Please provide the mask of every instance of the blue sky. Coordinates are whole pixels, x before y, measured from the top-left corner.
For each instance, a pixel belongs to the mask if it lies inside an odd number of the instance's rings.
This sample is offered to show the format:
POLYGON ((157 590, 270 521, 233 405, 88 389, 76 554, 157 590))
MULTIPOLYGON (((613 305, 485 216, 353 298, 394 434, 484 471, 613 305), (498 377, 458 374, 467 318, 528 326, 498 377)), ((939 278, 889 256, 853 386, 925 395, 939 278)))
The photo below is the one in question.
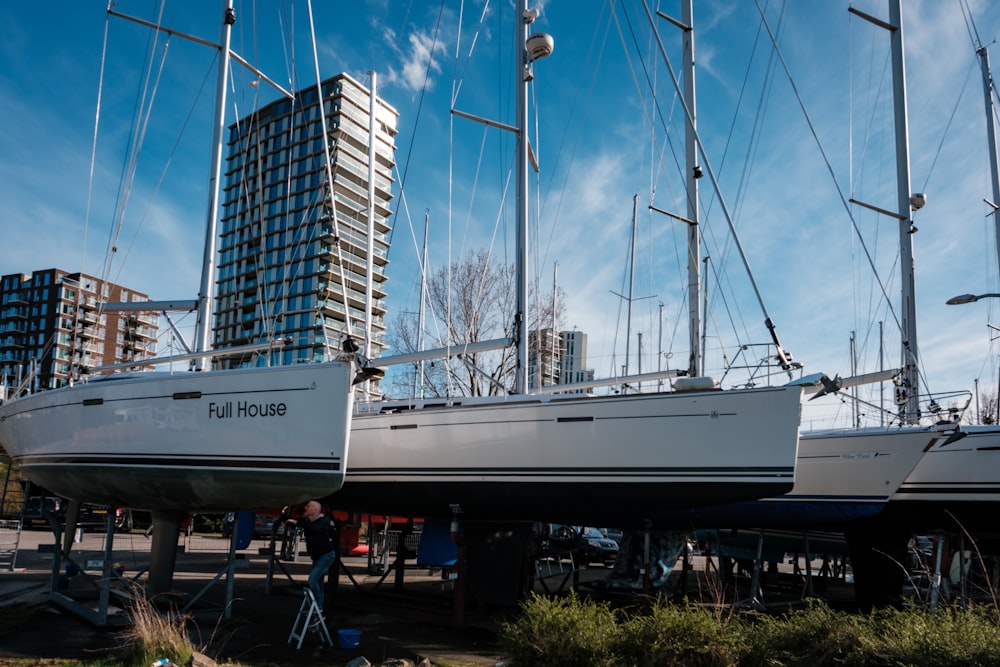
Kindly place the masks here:
MULTIPOLYGON (((643 333, 643 371, 656 368, 663 303, 662 348, 673 366, 685 366, 684 259, 682 226, 647 210, 648 203, 683 214, 681 112, 640 1, 547 0, 533 29, 554 35, 555 53, 535 66, 532 140, 540 160, 533 273, 541 284, 551 285, 554 261, 567 306, 563 325, 590 334, 590 364, 601 377, 624 364, 624 293, 634 193, 639 201, 632 333, 643 333)), ((737 226, 764 303, 785 347, 811 372, 849 375, 849 337, 855 331, 862 371, 878 367, 879 321, 884 323, 885 365, 898 364, 899 335, 802 111, 753 3, 709 0, 695 3, 699 131, 737 226)), ((366 71, 377 71, 380 94, 400 111, 397 166, 406 175, 404 204, 395 220, 388 304, 391 313, 417 310, 416 249, 429 211, 432 266, 492 243, 497 258, 511 259, 511 202, 499 210, 513 150, 509 136, 448 115, 453 95, 457 109, 512 123, 513 91, 510 81, 511 2, 323 2, 314 6, 321 76, 346 71, 367 84, 366 71)), ((102 274, 138 88, 145 72, 149 30, 114 19, 109 22, 103 100, 88 218, 88 184, 105 19, 104 3, 59 1, 46 4, 0 3, 0 234, 0 273, 51 267, 102 274)), ((995 237, 983 198, 991 196, 986 156, 982 85, 969 31, 970 14, 984 45, 1000 37, 1000 10, 988 1, 906 0, 904 19, 909 96, 912 190, 929 196, 915 220, 918 331, 925 388, 937 392, 997 386, 996 346, 990 340, 1000 301, 945 307, 945 299, 964 292, 999 292, 995 237)), ((161 298, 191 298, 197 290, 206 186, 213 55, 209 49, 171 39, 110 277, 161 298)), ((848 3, 823 0, 759 2, 843 194, 889 208, 895 203, 887 35, 847 13, 848 3)), ((733 363, 735 343, 766 343, 763 317, 730 241, 719 201, 702 179, 703 228, 711 261, 710 369, 717 376, 722 344, 733 363)), ((233 48, 280 82, 315 82, 306 4, 274 2, 238 3, 233 48)), ((855 207, 852 211, 897 314, 899 297, 895 223, 855 207)), ((164 9, 163 23, 210 40, 217 39, 217 10, 208 3, 180 2, 164 9)), ((274 96, 237 65, 230 109, 245 115, 258 95, 274 96)), ((681 69, 677 30, 660 19, 657 25, 674 71, 681 69)), ((118 10, 152 20, 159 5, 145 0, 121 0, 118 10)), ((856 8, 887 19, 884 0, 863 0, 856 8)), ((839 400, 827 399, 806 413, 846 413, 839 400)), ((681 13, 677 2, 650 3, 673 17, 681 13)))

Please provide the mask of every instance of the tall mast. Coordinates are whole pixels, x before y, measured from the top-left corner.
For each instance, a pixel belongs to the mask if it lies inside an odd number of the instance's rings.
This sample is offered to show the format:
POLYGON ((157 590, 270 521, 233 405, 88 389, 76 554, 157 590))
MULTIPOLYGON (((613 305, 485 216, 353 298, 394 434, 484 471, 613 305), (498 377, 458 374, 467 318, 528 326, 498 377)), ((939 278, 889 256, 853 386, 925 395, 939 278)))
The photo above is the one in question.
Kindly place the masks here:
MULTIPOLYGON (((213 308, 214 288, 216 265, 216 247, 222 155, 223 134, 225 129, 226 88, 229 76, 231 28, 236 19, 232 0, 227 0, 224 12, 219 49, 219 61, 217 87, 215 124, 213 131, 213 145, 209 178, 209 197, 201 281, 195 329, 195 352, 207 352, 211 346, 211 320, 213 308)), ((194 369, 198 371, 205 370, 208 360, 204 357, 198 357, 194 362, 194 369)))
POLYGON ((528 125, 528 83, 533 79, 532 64, 535 60, 551 55, 554 40, 547 34, 539 33, 529 36, 528 27, 539 15, 539 10, 527 8, 527 0, 517 0, 517 18, 518 26, 515 36, 516 42, 515 48, 519 54, 517 71, 514 76, 520 78, 517 87, 517 161, 516 254, 515 267, 517 284, 515 322, 516 352, 514 393, 523 393, 527 392, 528 326, 527 312, 528 300, 528 278, 527 274, 528 242, 528 165, 530 152, 527 133, 528 125))
POLYGON ((926 200, 922 194, 912 195, 910 187, 910 175, 907 106, 901 0, 890 0, 889 22, 883 21, 851 7, 848 11, 889 32, 892 64, 897 189, 897 208, 895 212, 889 212, 867 204, 861 204, 882 213, 888 213, 898 219, 901 280, 901 384, 897 389, 896 403, 899 407, 901 424, 918 424, 920 420, 919 396, 920 391, 916 321, 914 262, 912 237, 917 230, 912 221, 912 212, 922 207, 926 200))
POLYGON ((696 102, 693 16, 693 0, 686 0, 682 3, 683 51, 682 75, 684 83, 684 97, 687 108, 685 146, 687 172, 686 177, 687 192, 688 256, 689 360, 688 371, 691 376, 703 375, 703 363, 700 340, 701 318, 701 281, 699 256, 701 244, 700 240, 698 179, 701 173, 697 157, 696 102))
POLYGON ((518 29, 515 37, 519 58, 515 76, 519 78, 516 92, 518 141, 517 152, 517 168, 516 249, 515 270, 516 276, 515 337, 517 341, 514 386, 514 392, 518 394, 527 393, 528 327, 527 316, 528 293, 527 272, 528 237, 528 118, 527 99, 530 76, 530 62, 526 46, 529 24, 534 18, 529 19, 526 0, 517 0, 518 29))
MULTIPOLYGON (((421 280, 418 316, 417 343, 417 352, 423 351, 423 335, 425 323, 425 305, 427 290, 427 275, 429 215, 429 210, 425 209, 425 221, 421 265, 421 280)), ((424 399, 425 384, 424 379, 425 362, 421 358, 418 363, 413 396, 424 399)))
POLYGON ((992 182, 992 215, 994 219, 994 225, 997 248, 997 258, 1000 263, 1000 164, 998 164, 997 138, 994 117, 993 95, 994 89, 988 51, 984 45, 977 49, 980 60, 983 78, 988 145, 992 182))
POLYGON ((627 302, 626 340, 625 361, 623 375, 628 376, 630 365, 630 345, 631 335, 632 305, 634 298, 634 271, 636 236, 637 212, 637 206, 638 194, 633 194, 633 205, 631 231, 631 240, 629 258, 629 288, 627 302))
POLYGON ((915 424, 919 422, 919 377, 916 317, 913 236, 914 228, 911 217, 911 201, 907 106, 901 0, 891 0, 890 5, 890 23, 893 27, 890 38, 894 91, 895 138, 899 229, 900 261, 902 293, 901 311, 903 387, 906 393, 901 419, 904 424, 915 424))
POLYGON ((368 226, 366 284, 365 293, 366 302, 364 329, 364 354, 366 358, 371 356, 372 325, 374 304, 373 290, 374 274, 374 240, 376 232, 375 219, 375 159, 377 100, 377 76, 374 70, 369 72, 370 80, 369 127, 368 164, 368 203, 367 208, 368 226))

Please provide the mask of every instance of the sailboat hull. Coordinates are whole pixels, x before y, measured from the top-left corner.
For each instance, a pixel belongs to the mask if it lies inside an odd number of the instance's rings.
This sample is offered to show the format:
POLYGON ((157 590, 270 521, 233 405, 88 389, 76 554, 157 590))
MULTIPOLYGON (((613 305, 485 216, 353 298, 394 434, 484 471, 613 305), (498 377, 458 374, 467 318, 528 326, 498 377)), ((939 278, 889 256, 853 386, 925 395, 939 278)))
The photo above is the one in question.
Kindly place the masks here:
POLYGON ((327 495, 339 489, 343 481, 352 408, 352 366, 347 361, 294 366, 195 373, 144 373, 116 376, 30 395, 0 406, 0 443, 30 480, 63 497, 141 509, 199 511, 274 507, 327 495))
POLYGON ((673 515, 672 520, 676 528, 745 528, 814 529, 821 527, 834 528, 873 516, 885 508, 888 501, 923 458, 925 452, 947 436, 941 429, 913 427, 889 430, 880 428, 805 432, 800 435, 795 484, 788 494, 741 503, 693 509, 673 515))
POLYGON ((505 402, 476 402, 465 398, 462 405, 445 406, 373 404, 380 412, 356 414, 351 427, 352 459, 342 490, 327 500, 336 507, 405 516, 449 517, 457 507, 465 519, 500 520, 534 520, 638 527, 669 510, 781 494, 793 488, 800 407, 800 389, 791 387, 740 391, 649 394, 604 397, 566 396, 509 397, 505 402))
POLYGON ((997 514, 1000 509, 1000 426, 963 426, 960 431, 965 437, 937 442, 926 454, 890 500, 886 511, 890 517, 916 530, 928 530, 937 529, 1000 532, 997 527, 997 514))

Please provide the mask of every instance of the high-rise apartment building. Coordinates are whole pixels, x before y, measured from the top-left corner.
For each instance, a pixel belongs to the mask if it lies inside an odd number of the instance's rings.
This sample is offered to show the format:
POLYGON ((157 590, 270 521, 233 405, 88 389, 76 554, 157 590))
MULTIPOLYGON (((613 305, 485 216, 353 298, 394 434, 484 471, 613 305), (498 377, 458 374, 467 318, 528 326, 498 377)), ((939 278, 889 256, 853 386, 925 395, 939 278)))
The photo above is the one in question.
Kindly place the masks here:
POLYGON ((568 384, 593 381, 594 377, 594 370, 586 368, 587 362, 587 334, 577 330, 560 332, 562 354, 560 359, 559 380, 560 384, 568 384))
MULTIPOLYGON (((585 333, 578 331, 563 331, 556 334, 551 328, 529 333, 529 358, 528 362, 529 388, 533 390, 545 386, 591 381, 594 377, 594 370, 586 368, 587 358, 587 338, 585 333)), ((583 393, 585 390, 576 390, 575 393, 583 393)))
POLYGON ((327 359, 348 331, 360 341, 364 339, 366 308, 371 308, 371 355, 375 357, 384 346, 384 303, 392 178, 398 111, 376 96, 374 124, 370 116, 370 90, 345 73, 321 83, 328 144, 324 141, 317 87, 312 85, 295 96, 272 103, 230 127, 219 241, 218 285, 215 304, 214 344, 216 348, 262 342, 273 337, 288 338, 292 341, 270 357, 230 357, 228 366, 292 363, 327 359), (374 178, 369 179, 369 141, 374 143, 374 178), (372 288, 371 304, 365 295, 370 263, 372 288), (328 185, 326 152, 329 156, 332 183, 328 185), (374 212, 369 222, 369 202, 374 212))
POLYGON ((81 273, 70 273, 56 268, 35 271, 31 275, 19 274, 4 275, 0 280, 0 382, 8 388, 21 385, 32 390, 50 389, 66 385, 72 377, 90 368, 156 356, 157 312, 105 312, 100 305, 107 302, 149 302, 146 294, 81 273))

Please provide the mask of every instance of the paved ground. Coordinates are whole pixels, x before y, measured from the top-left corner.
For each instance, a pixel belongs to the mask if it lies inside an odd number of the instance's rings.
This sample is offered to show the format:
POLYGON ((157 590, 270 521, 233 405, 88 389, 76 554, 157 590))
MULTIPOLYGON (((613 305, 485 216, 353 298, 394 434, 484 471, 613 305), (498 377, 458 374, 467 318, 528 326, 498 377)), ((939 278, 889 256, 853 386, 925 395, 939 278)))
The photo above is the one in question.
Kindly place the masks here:
MULTIPOLYGON (((514 608, 482 610, 470 595, 457 620, 453 598, 454 583, 437 573, 411 566, 405 568, 402 589, 396 589, 394 571, 380 583, 381 576, 370 574, 366 557, 345 557, 346 573, 341 569, 337 594, 327 599, 327 619, 335 641, 337 628, 360 629, 361 643, 355 650, 336 648, 317 653, 320 644, 316 635, 308 636, 300 650, 287 642, 302 599, 301 590, 310 569, 304 554, 298 562, 282 561, 268 580, 268 559, 258 551, 268 543, 256 540, 242 554, 245 566, 235 572, 229 618, 223 612, 227 593, 226 578, 219 575, 226 563, 228 540, 211 536, 195 536, 184 540, 184 552, 178 554, 173 599, 179 607, 198 597, 199 603, 192 607, 200 636, 195 643, 209 655, 256 666, 321 664, 342 665, 361 655, 377 666, 391 659, 428 660, 440 667, 493 667, 505 660, 497 640, 498 625, 513 614, 514 608)), ((52 553, 39 552, 39 545, 50 545, 53 537, 45 531, 25 531, 13 571, 0 570, 0 666, 6 658, 93 658, 121 644, 120 628, 101 629, 51 603, 52 553), (29 615, 23 611, 30 604, 37 610, 29 615), (15 623, 17 632, 7 631, 15 623)), ((763 597, 749 595, 750 576, 743 572, 736 580, 742 604, 756 604, 761 601, 776 608, 800 602, 806 591, 802 575, 786 562, 781 564, 781 574, 765 575, 763 597)), ((86 533, 71 554, 87 574, 66 578, 64 569, 58 573, 74 598, 82 599, 99 572, 104 535, 86 533)), ((148 565, 150 541, 140 533, 114 536, 114 564, 122 566, 124 578, 133 577, 148 565)), ((719 598, 704 557, 695 557, 689 576, 671 575, 672 592, 679 596, 719 598)), ((572 585, 572 576, 551 561, 539 575, 551 575, 535 583, 538 592, 549 592, 572 585)), ((854 599, 850 583, 817 579, 817 592, 829 601, 854 599)), ((584 586, 607 577, 610 569, 595 567, 575 574, 584 586)), ((87 609, 96 609, 96 600, 84 600, 87 609)))
MULTIPOLYGON (((284 562, 267 585, 267 558, 256 551, 267 543, 256 541, 244 552, 247 568, 238 570, 234 582, 230 619, 222 613, 227 592, 225 576, 211 583, 225 565, 225 541, 220 538, 195 538, 188 542, 186 552, 178 555, 174 585, 179 603, 184 604, 201 591, 206 591, 193 609, 206 653, 253 665, 342 664, 362 654, 376 666, 391 658, 417 660, 425 657, 437 666, 494 666, 503 659, 497 646, 495 628, 504 615, 501 609, 487 614, 469 606, 457 625, 451 599, 452 584, 437 573, 407 568, 403 590, 395 591, 393 573, 376 588, 380 577, 368 573, 366 557, 347 557, 344 563, 358 585, 341 572, 338 594, 328 602, 328 623, 335 640, 338 627, 361 630, 361 643, 355 650, 333 649, 318 653, 318 636, 309 634, 300 650, 287 641, 302 600, 301 590, 308 573, 308 562, 284 562)), ((5 658, 92 658, 122 643, 120 628, 99 628, 49 602, 52 554, 38 552, 38 545, 52 543, 51 534, 41 531, 24 531, 13 572, 0 571, 0 665, 5 658), (27 623, 21 624, 28 604, 37 606, 27 623), (20 629, 8 635, 3 628, 16 622, 20 629), (16 610, 18 618, 11 618, 10 610, 16 610)), ((87 534, 73 549, 73 559, 85 568, 94 564, 95 570, 65 580, 67 592, 78 598, 91 589, 87 575, 96 575, 104 536, 87 534)), ((124 577, 133 576, 148 563, 149 542, 140 533, 115 536, 115 562, 124 565, 124 577)), ((97 609, 97 600, 85 602, 91 609, 97 609)))

